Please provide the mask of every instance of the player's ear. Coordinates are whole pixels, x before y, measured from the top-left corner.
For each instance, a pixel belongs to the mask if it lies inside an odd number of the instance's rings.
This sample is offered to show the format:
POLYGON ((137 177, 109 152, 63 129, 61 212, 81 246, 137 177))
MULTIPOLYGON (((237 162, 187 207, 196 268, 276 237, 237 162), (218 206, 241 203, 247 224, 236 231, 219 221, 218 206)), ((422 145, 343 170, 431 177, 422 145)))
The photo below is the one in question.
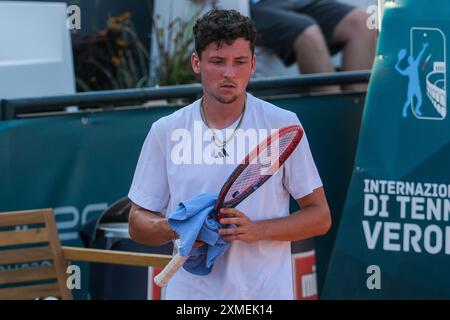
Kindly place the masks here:
POLYGON ((200 65, 200 58, 196 52, 193 52, 191 56, 191 62, 192 68, 195 74, 200 74, 201 70, 200 65))
POLYGON ((256 54, 253 54, 252 61, 252 65, 251 74, 253 75, 255 73, 256 69, 256 54))

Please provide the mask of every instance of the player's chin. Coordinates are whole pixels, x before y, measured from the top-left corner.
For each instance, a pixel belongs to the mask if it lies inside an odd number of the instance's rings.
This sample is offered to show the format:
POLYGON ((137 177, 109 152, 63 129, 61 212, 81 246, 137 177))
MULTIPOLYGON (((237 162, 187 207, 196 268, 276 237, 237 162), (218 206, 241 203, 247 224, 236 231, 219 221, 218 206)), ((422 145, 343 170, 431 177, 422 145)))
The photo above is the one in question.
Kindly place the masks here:
POLYGON ((226 104, 230 104, 236 101, 242 93, 240 93, 236 90, 222 90, 224 91, 219 91, 219 94, 216 96, 220 99, 217 99, 222 103, 226 104))
POLYGON ((237 95, 228 96, 226 95, 220 95, 218 100, 222 103, 225 104, 230 104, 236 101, 239 96, 237 95))

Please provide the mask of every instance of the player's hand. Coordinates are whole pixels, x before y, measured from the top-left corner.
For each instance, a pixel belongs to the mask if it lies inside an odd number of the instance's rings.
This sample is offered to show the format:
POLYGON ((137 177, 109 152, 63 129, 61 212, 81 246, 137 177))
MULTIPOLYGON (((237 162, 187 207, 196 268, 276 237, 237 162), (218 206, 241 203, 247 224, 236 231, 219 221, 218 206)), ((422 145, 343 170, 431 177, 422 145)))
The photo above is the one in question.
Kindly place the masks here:
POLYGON ((200 240, 196 240, 193 245, 193 248, 197 248, 200 247, 205 244, 204 242, 200 240))
MULTIPOLYGON (((204 242, 198 239, 196 239, 193 245, 193 248, 197 248, 202 246, 204 243, 204 242)), ((174 231, 173 230, 175 238, 175 239, 179 239, 179 235, 174 231)))
POLYGON ((244 241, 248 243, 254 242, 262 239, 262 235, 264 234, 263 225, 250 219, 242 212, 234 208, 224 208, 219 211, 226 217, 220 219, 219 223, 224 224, 222 225, 232 224, 236 226, 236 228, 219 229, 219 234, 222 235, 224 240, 229 241, 239 240, 244 241))

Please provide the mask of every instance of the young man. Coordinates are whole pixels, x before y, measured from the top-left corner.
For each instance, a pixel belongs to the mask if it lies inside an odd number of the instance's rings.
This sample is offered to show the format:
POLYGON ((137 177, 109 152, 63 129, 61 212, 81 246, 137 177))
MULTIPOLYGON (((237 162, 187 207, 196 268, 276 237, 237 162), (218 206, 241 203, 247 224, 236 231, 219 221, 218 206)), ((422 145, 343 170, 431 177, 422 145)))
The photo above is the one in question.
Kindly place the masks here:
MULTIPOLYGON (((202 77, 203 98, 157 121, 153 124, 142 149, 130 191, 129 197, 133 203, 129 219, 129 232, 135 241, 150 245, 159 245, 173 240, 177 236, 168 224, 167 218, 180 202, 203 193, 218 192, 239 161, 237 154, 246 155, 257 143, 248 142, 240 150, 235 140, 244 139, 249 131, 277 129, 300 122, 295 114, 258 99, 245 92, 248 82, 256 66, 254 51, 256 31, 253 21, 233 10, 212 10, 199 19, 193 29, 196 50, 191 59, 193 70, 202 77), (200 128, 204 134, 195 133, 200 128), (181 154, 180 144, 184 148, 181 154)), ((234 209, 225 209, 228 217, 221 220, 222 224, 234 224, 236 228, 221 229, 220 233, 231 245, 224 255, 216 260, 211 272, 204 276, 197 276, 181 268, 170 281, 166 291, 166 299, 293 299, 293 287, 290 242, 324 234, 330 228, 331 222, 329 210, 320 179, 311 155, 306 135, 284 166, 263 185, 234 209), (289 194, 296 198, 302 209, 298 212, 289 215, 289 194)))

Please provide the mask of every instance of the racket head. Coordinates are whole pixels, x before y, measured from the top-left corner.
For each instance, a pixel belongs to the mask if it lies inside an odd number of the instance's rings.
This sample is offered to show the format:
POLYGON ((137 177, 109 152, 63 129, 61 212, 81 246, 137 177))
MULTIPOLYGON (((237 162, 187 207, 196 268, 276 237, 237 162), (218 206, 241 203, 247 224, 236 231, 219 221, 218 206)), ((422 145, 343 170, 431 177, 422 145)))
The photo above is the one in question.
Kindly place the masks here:
POLYGON ((406 49, 402 48, 398 53, 398 57, 397 55, 398 60, 402 60, 405 57, 407 53, 406 49))
POLYGON ((217 219, 222 218, 218 213, 221 208, 231 208, 236 206, 267 181, 285 162, 293 152, 300 142, 303 136, 303 129, 298 125, 291 125, 280 129, 269 136, 251 151, 235 169, 225 183, 220 191, 218 199, 214 209, 217 215, 217 219))

